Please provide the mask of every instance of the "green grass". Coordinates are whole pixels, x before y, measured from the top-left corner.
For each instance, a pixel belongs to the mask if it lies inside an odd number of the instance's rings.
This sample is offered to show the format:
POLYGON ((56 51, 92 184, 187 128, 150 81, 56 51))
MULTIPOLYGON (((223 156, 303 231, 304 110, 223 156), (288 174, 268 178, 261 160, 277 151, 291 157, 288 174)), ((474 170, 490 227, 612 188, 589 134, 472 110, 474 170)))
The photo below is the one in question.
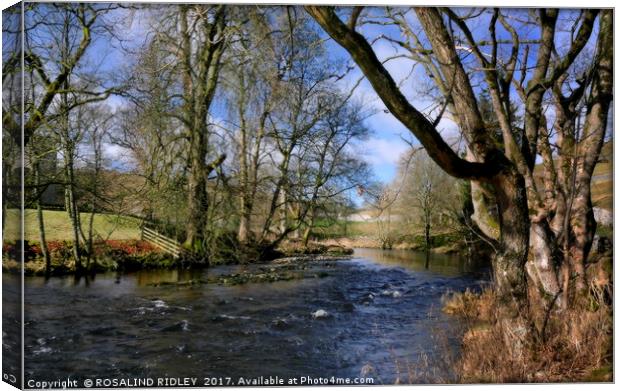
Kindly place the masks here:
POLYGON ((346 230, 344 222, 341 221, 335 224, 323 225, 319 221, 313 230, 313 235, 320 238, 326 238, 341 237, 345 236, 349 237, 368 236, 374 236, 377 232, 377 222, 346 222, 346 230))
MULTIPOLYGON (((93 225, 95 234, 100 236, 104 239, 118 240, 139 239, 140 235, 139 220, 135 218, 110 214, 106 214, 96 213, 94 219, 93 225)), ((70 219, 65 211, 58 211, 44 210, 44 218, 46 237, 47 241, 56 241, 71 240, 72 236, 72 229, 70 219)), ((19 211, 15 209, 7 211, 4 235, 3 240, 9 241, 19 240, 19 211)), ((25 209, 25 239, 29 241, 39 241, 39 232, 36 214, 36 210, 30 209, 25 209)), ((83 228, 86 232, 90 219, 90 213, 81 213, 83 228)))
POLYGON ((369 236, 376 235, 378 228, 378 222, 349 222, 348 231, 353 236, 369 236))

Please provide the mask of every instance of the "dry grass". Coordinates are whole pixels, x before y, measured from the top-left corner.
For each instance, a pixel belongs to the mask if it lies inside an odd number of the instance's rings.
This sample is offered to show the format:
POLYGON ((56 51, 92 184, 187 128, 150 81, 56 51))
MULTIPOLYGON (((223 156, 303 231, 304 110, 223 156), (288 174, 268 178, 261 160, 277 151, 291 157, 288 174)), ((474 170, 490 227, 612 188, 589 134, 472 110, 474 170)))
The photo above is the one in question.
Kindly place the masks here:
MULTIPOLYGON (((609 286, 605 288, 594 287, 588 308, 565 310, 561 313, 552 313, 542 334, 538 327, 530 326, 518 337, 514 335, 514 320, 501 319, 498 299, 492 290, 488 289, 479 294, 469 292, 454 294, 445 298, 444 311, 459 317, 463 320, 467 330, 463 338, 460 357, 453 363, 458 383, 510 383, 535 382, 612 381, 612 340, 613 330, 611 307, 605 300, 604 289, 611 289, 609 286)), ((537 324, 542 324, 539 319, 537 324)))
POLYGON ((277 249, 288 256, 302 255, 321 254, 344 255, 349 255, 353 253, 353 249, 336 243, 321 243, 313 241, 309 241, 305 247, 302 240, 294 239, 290 239, 281 242, 277 249))
POLYGON ((602 180, 600 181, 593 181, 591 184, 592 197, 592 201, 594 206, 599 207, 610 210, 612 210, 613 206, 613 180, 602 180))

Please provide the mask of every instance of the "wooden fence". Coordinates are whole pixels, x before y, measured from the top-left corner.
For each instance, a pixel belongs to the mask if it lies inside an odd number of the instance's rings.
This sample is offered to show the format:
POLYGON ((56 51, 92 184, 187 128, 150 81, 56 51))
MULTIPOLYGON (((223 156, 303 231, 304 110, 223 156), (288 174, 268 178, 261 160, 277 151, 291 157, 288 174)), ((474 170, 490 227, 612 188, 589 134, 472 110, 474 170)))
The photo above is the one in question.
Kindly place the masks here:
POLYGON ((153 229, 146 226, 142 226, 141 239, 150 243, 176 258, 178 258, 185 254, 185 250, 178 241, 163 235, 153 229))

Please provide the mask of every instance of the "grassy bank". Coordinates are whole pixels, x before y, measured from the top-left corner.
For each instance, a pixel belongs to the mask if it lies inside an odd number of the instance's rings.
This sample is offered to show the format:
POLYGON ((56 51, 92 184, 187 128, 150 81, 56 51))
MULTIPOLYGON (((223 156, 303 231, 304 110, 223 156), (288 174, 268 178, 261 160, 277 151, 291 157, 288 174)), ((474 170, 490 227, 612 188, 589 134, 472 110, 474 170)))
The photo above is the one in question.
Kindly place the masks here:
MULTIPOLYGON (((93 217, 94 253, 87 268, 92 271, 131 270, 148 268, 171 267, 173 263, 171 257, 145 242, 140 242, 140 221, 136 218, 111 214, 97 213, 93 217)), ((73 246, 70 239, 73 236, 71 222, 65 211, 43 210, 46 238, 51 260, 50 274, 59 275, 74 273, 76 269, 72 254, 73 246)), ((25 263, 24 269, 25 275, 42 275, 46 273, 46 267, 40 244, 40 235, 36 209, 25 209, 24 214, 25 263)), ((3 240, 3 270, 10 272, 20 272, 20 264, 16 261, 19 257, 20 240, 20 212, 10 208, 7 212, 3 240)), ((91 213, 81 213, 83 229, 87 229, 91 217, 91 213)))
MULTIPOLYGON (((148 269, 165 269, 179 266, 179 261, 168 254, 161 251, 146 241, 132 240, 115 240, 99 241, 94 244, 93 253, 89 260, 84 254, 82 258, 82 267, 91 272, 120 271, 130 271, 148 269)), ((50 267, 49 274, 54 275, 63 275, 75 273, 77 269, 73 256, 73 246, 71 242, 65 241, 48 241, 48 248, 50 255, 50 267)), ((28 242, 25 251, 24 275, 45 275, 47 271, 41 248, 38 242, 28 242)), ((19 255, 20 242, 4 242, 2 252, 2 266, 4 271, 10 272, 21 273, 20 264, 17 260, 19 255)))
MULTIPOLYGON (((102 240, 136 240, 140 238, 140 221, 136 218, 111 214, 96 213, 94 217, 93 227, 95 235, 102 240)), ((69 240, 72 236, 72 229, 70 219, 65 211, 44 210, 43 215, 45 226, 46 239, 49 241, 62 241, 69 240)), ((3 241, 14 241, 19 239, 19 211, 15 209, 9 209, 7 212, 3 241)), ((40 233, 35 209, 26 209, 24 215, 25 225, 24 240, 38 242, 40 233)), ((90 220, 90 213, 81 213, 81 220, 85 230, 90 220)))

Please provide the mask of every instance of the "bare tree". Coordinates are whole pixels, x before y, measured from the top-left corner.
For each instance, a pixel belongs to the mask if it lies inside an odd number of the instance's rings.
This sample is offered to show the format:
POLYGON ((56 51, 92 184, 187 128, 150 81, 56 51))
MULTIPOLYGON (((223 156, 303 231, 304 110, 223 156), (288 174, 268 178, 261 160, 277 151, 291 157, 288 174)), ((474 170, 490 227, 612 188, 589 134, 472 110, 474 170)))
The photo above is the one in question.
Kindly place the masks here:
POLYGON ((414 155, 410 158, 405 157, 406 164, 401 164, 397 181, 403 181, 402 189, 396 202, 399 213, 403 220, 415 227, 422 226, 424 234, 426 251, 429 251, 432 246, 431 239, 431 231, 433 224, 442 224, 441 220, 447 218, 447 211, 454 210, 459 202, 459 194, 455 193, 454 189, 457 184, 457 180, 451 177, 441 170, 428 156, 423 150, 414 150, 408 153, 414 155))
MULTIPOLYGON (((26 90, 33 89, 35 98, 31 100, 27 94, 28 99, 25 104, 24 141, 26 146, 34 132, 43 124, 82 104, 107 99, 111 94, 119 91, 119 86, 101 86, 79 68, 84 61, 96 35, 113 35, 113 25, 116 21, 108 18, 109 13, 121 6, 113 4, 40 4, 26 8, 24 53, 25 71, 32 71, 34 77, 25 81, 26 90), (63 111, 50 112, 58 96, 67 96, 71 94, 75 99, 67 100, 63 111), (69 80, 77 73, 83 82, 70 87, 69 80)), ((19 127, 18 123, 12 121, 10 116, 4 116, 5 126, 12 128, 19 127)))
MULTIPOLYGON (((187 196, 188 211, 185 244, 198 253, 204 253, 204 244, 209 204, 207 189, 207 178, 224 160, 226 156, 222 153, 210 158, 213 153, 210 146, 209 110, 218 84, 222 58, 227 42, 228 24, 227 20, 228 8, 223 5, 180 5, 160 20, 154 40, 159 43, 159 48, 168 54, 169 77, 180 79, 180 84, 175 87, 181 102, 170 115, 178 119, 183 125, 189 146, 187 165, 188 169, 187 196)), ((162 12, 164 8, 156 7, 156 12, 162 12)))
POLYGON ((369 177, 368 168, 351 150, 351 142, 365 139, 370 131, 362 123, 368 114, 364 112, 361 106, 350 102, 348 96, 340 94, 335 94, 331 105, 332 109, 326 112, 311 140, 305 166, 309 172, 304 176, 308 177, 309 182, 307 200, 301 202, 307 205, 307 218, 305 222, 306 228, 303 235, 303 242, 306 247, 319 210, 325 202, 344 192, 366 185, 369 177))
POLYGON ((246 244, 255 240, 252 230, 255 200, 259 188, 266 179, 259 176, 260 169, 268 156, 267 139, 267 120, 273 110, 282 104, 282 95, 278 93, 281 79, 281 67, 280 60, 282 47, 278 44, 277 29, 269 21, 269 17, 278 13, 277 9, 257 7, 246 8, 248 21, 237 33, 238 39, 231 43, 229 58, 224 67, 224 84, 229 104, 229 119, 226 124, 234 147, 238 188, 239 208, 239 224, 237 237, 240 243, 246 244))
POLYGON ((283 15, 282 30, 286 32, 284 44, 280 49, 283 61, 278 67, 278 94, 281 99, 286 97, 288 104, 274 109, 267 118, 268 136, 275 149, 270 154, 270 159, 276 168, 276 175, 273 181, 273 191, 259 241, 268 243, 268 247, 273 246, 298 229, 307 212, 306 207, 294 219, 289 218, 290 199, 295 193, 294 187, 295 183, 294 176, 290 174, 297 168, 301 169, 303 156, 307 150, 306 143, 315 128, 328 109, 328 94, 333 91, 332 83, 336 76, 335 64, 327 59, 325 49, 320 43, 318 32, 314 29, 305 15, 293 7, 287 7, 283 15))
POLYGON ((89 205, 90 212, 88 219, 88 229, 85 235, 85 245, 87 258, 85 268, 89 270, 96 270, 96 261, 94 247, 96 239, 104 239, 98 238, 94 228, 95 215, 100 212, 106 209, 106 205, 109 201, 105 196, 104 189, 106 185, 106 181, 103 177, 105 159, 104 154, 104 146, 110 130, 113 116, 112 112, 105 106, 95 106, 90 108, 87 114, 88 118, 83 119, 81 123, 85 130, 84 143, 87 150, 86 162, 86 166, 88 181, 84 186, 87 200, 84 201, 89 205))
POLYGON ((125 107, 117 111, 116 124, 110 136, 113 143, 126 151, 126 162, 131 168, 131 174, 137 178, 135 182, 131 182, 126 185, 121 183, 117 185, 134 200, 134 213, 142 216, 148 221, 175 228, 173 232, 166 232, 182 240, 186 239, 184 224, 187 214, 187 183, 186 179, 187 167, 187 150, 188 142, 186 126, 179 116, 178 112, 182 103, 174 97, 179 93, 180 82, 168 65, 167 51, 163 42, 152 40, 135 55, 135 68, 128 77, 131 87, 128 93, 129 98, 125 107))
MULTIPOLYGON (((21 31, 22 17, 21 12, 23 6, 19 4, 2 11, 3 20, 2 45, 3 50, 2 57, 2 138, 3 142, 2 147, 2 232, 4 233, 8 215, 7 208, 19 208, 21 202, 20 179, 16 172, 20 158, 19 153, 22 149, 22 139, 21 135, 23 91, 21 87, 23 79, 23 70, 21 66, 21 59, 23 54, 22 47, 23 42, 21 31)), ((19 224, 16 220, 10 224, 19 224)))

